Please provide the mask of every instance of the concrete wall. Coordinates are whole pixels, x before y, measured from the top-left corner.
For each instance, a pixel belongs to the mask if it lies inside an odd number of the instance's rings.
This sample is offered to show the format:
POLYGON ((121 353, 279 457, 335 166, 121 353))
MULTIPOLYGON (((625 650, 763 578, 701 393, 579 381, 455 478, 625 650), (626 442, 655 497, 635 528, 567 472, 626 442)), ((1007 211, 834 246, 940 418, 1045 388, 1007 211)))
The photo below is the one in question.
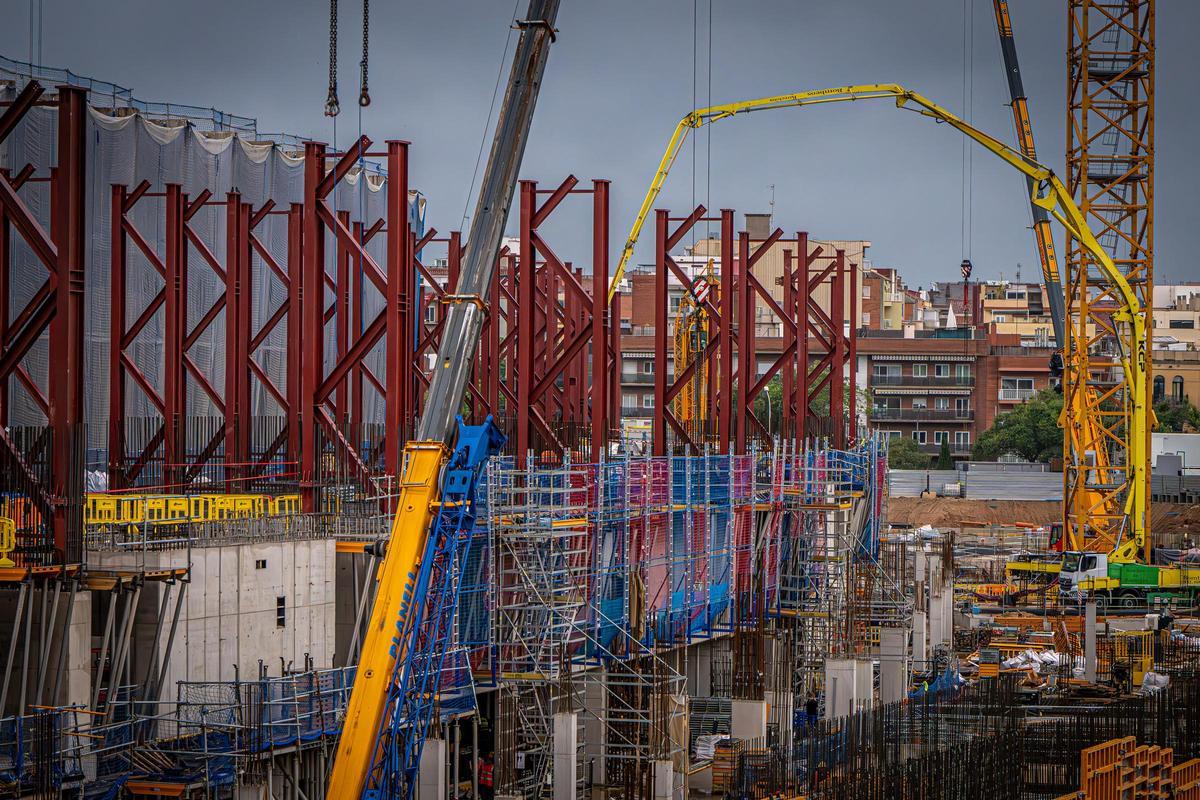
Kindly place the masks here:
MULTIPOLYGON (((335 622, 334 540, 309 540, 227 545, 191 550, 191 577, 160 698, 174 699, 178 681, 226 681, 257 676, 260 659, 275 676, 283 666, 302 667, 306 652, 317 668, 332 666, 335 622), (279 614, 281 597, 283 614, 279 614)), ((164 655, 177 588, 149 582, 142 592, 135 629, 135 677, 140 681, 150 661, 164 655), (163 591, 172 591, 158 653, 151 653, 163 591)), ((188 551, 170 551, 137 555, 148 570, 187 567, 188 551)), ((132 567, 134 555, 96 554, 92 566, 101 569, 132 567)))

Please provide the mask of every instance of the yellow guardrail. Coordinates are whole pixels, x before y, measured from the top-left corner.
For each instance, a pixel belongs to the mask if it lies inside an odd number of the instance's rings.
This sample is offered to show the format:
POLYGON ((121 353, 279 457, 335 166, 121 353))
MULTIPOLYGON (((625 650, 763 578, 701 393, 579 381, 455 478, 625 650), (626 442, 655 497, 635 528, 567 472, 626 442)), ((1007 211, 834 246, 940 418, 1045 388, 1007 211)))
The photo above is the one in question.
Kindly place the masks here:
POLYGON ((94 493, 87 495, 84 507, 84 523, 88 526, 159 524, 175 524, 296 515, 300 513, 300 498, 298 494, 280 495, 210 493, 185 495, 147 495, 94 493))

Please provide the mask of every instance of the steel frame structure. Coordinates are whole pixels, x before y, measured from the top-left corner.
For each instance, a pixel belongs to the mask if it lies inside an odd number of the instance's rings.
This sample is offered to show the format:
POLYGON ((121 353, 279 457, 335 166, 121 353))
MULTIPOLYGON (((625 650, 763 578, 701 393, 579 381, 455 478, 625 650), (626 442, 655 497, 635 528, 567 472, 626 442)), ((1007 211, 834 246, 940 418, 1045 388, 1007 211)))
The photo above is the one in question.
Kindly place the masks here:
MULTIPOLYGON (((150 181, 143 181, 131 190, 122 184, 112 186, 110 271, 111 289, 111 323, 108 366, 110 375, 109 475, 111 488, 123 488, 135 484, 160 447, 163 461, 162 482, 165 487, 188 483, 224 447, 226 488, 235 490, 237 474, 249 474, 250 429, 238 421, 249 419, 252 353, 263 340, 251 332, 250 282, 252 209, 233 191, 223 201, 214 201, 207 190, 190 199, 178 184, 168 184, 163 192, 150 192, 150 181), (126 435, 126 392, 131 381, 150 401, 163 419, 161 427, 129 462, 126 435), (189 379, 202 389, 223 417, 225 422, 195 456, 190 452, 187 431, 187 391, 189 379), (131 324, 127 321, 128 245, 131 241, 163 280, 161 288, 131 324), (163 388, 159 392, 128 351, 161 308, 165 324, 163 388), (225 288, 193 327, 188 324, 187 290, 192 251, 198 253, 225 288), (225 380, 221 392, 212 377, 204 374, 188 352, 223 313, 225 329, 225 380), (159 255, 129 217, 139 201, 162 197, 165 241, 164 253, 159 255), (225 256, 222 262, 190 223, 204 207, 222 207, 226 217, 225 256)), ((274 389, 272 382, 259 370, 260 379, 274 389)), ((278 316, 264 328, 266 333, 278 321, 278 316)))
POLYGON ((0 144, 5 140, 36 105, 50 105, 57 110, 57 161, 48 176, 39 176, 31 163, 14 172, 0 171, 0 445, 6 461, 20 474, 44 523, 49 520, 49 537, 58 560, 76 561, 80 559, 83 470, 80 455, 84 417, 83 393, 85 184, 86 131, 86 89, 59 85, 56 94, 42 101, 45 89, 38 81, 30 81, 0 115, 0 144), (29 465, 25 455, 7 433, 11 403, 9 381, 15 380, 45 414, 51 439, 49 481, 43 480, 29 465), (12 280, 10 256, 14 230, 47 271, 45 281, 15 317, 9 317, 12 280), (21 188, 36 181, 49 183, 50 231, 46 230, 21 197, 21 188), (48 338, 49 371, 44 390, 22 364, 33 346, 45 334, 48 338))
POLYGON ((535 181, 520 181, 520 251, 516 290, 517 322, 515 378, 515 453, 521 458, 539 438, 558 456, 569 448, 554 427, 591 427, 590 450, 594 461, 606 448, 609 430, 614 426, 612 382, 619 376, 619 352, 613 348, 619 340, 619 314, 608 313, 609 180, 593 180, 591 189, 578 189, 579 180, 571 174, 553 190, 540 190, 535 181), (585 284, 583 271, 560 259, 541 233, 542 225, 570 194, 592 195, 592 266, 589 289, 585 284))
MULTIPOLYGON (((1087 222, 1144 308, 1152 308, 1153 292, 1154 100, 1155 0, 1070 0, 1068 23, 1067 185, 1087 222)), ((1121 358, 1150 343, 1133 341, 1131 329, 1113 314, 1124 304, 1117 288, 1078 239, 1067 237, 1067 318, 1069 322, 1064 381, 1065 403, 1072 416, 1066 427, 1064 454, 1065 541, 1067 549, 1110 552, 1123 540, 1128 515, 1144 515, 1144 529, 1150 528, 1150 508, 1127 508, 1125 498, 1136 479, 1125 444, 1134 402, 1117 374, 1121 358)), ((1145 387, 1152 385, 1150 358, 1146 358, 1145 387)), ((1149 559, 1149 536, 1140 557, 1149 559)))
POLYGON ((851 298, 857 295, 857 268, 848 262, 842 249, 827 257, 820 246, 810 249, 808 234, 800 231, 794 240, 784 240, 778 228, 753 246, 747 232, 738 233, 735 256, 732 210, 723 209, 719 217, 706 217, 707 209, 698 205, 688 217, 674 219, 667 210, 656 210, 655 327, 655 356, 657 365, 668 364, 669 316, 668 275, 679 281, 694 307, 704 309, 710 327, 706 344, 687 365, 677 365, 671 378, 665 368, 656 369, 652 453, 666 455, 668 430, 674 433, 687 453, 703 453, 705 436, 715 434, 715 451, 745 453, 753 437, 770 437, 767 427, 754 413, 755 402, 777 375, 782 377, 781 429, 800 440, 827 435, 837 448, 855 440, 857 328, 845 326, 846 284, 851 298), (721 222, 720 271, 717 299, 683 271, 670 253, 698 222, 721 222), (759 376, 758 372, 756 325, 760 303, 781 323, 784 348, 759 376), (708 419, 686 426, 675 413, 675 400, 698 375, 707 381, 708 419), (783 303, 779 302, 754 273, 754 266, 772 247, 784 245, 783 303), (740 380, 741 364, 755 364, 752 380, 740 380), (829 391, 829 410, 817 410, 816 405, 823 391, 829 391), (819 425, 819 418, 848 419, 848 424, 819 425), (829 300, 823 304, 823 290, 829 291, 829 300), (850 400, 842 402, 847 387, 850 400))
POLYGON ((327 438, 342 462, 367 486, 372 479, 368 460, 338 423, 339 415, 349 418, 336 404, 353 393, 353 403, 362 401, 362 379, 374 377, 363 360, 382 339, 388 367, 384 375, 372 381, 384 397, 384 435, 381 443, 383 472, 398 475, 403 442, 407 441, 415 418, 416 388, 410 365, 415 342, 413 254, 418 247, 408 217, 408 142, 387 140, 385 153, 370 152, 371 140, 363 135, 344 153, 331 153, 323 143, 311 142, 305 144, 305 178, 300 277, 301 341, 289 341, 289 347, 304 355, 300 359, 298 411, 293 408, 291 424, 298 418, 301 438, 299 457, 301 492, 305 511, 318 508, 320 440, 327 438), (329 195, 364 157, 386 157, 389 185, 385 218, 372 223, 356 236, 345 215, 338 215, 328 203, 329 195), (384 297, 384 308, 349 341, 347 318, 353 316, 347 291, 335 288, 334 314, 327 312, 325 289, 330 279, 325 266, 327 232, 334 235, 340 254, 338 269, 348 277, 349 258, 358 263, 365 278, 384 297), (326 375, 323 365, 325 324, 340 312, 337 328, 344 333, 333 366, 326 375), (364 245, 379 232, 387 232, 385 264, 381 268, 364 245))

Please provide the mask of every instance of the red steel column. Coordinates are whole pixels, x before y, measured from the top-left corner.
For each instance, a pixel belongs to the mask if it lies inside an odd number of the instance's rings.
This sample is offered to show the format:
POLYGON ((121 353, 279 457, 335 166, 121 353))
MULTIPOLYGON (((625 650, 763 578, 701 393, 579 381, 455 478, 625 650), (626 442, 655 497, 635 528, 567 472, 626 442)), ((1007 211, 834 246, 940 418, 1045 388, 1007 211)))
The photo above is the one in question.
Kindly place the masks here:
POLYGON ((795 261, 791 250, 785 249, 782 281, 783 295, 783 309, 790 319, 783 321, 783 346, 785 351, 791 349, 792 353, 782 369, 781 414, 781 430, 785 436, 792 433, 793 407, 792 403, 796 374, 797 354, 797 333, 789 323, 795 323, 795 296, 794 269, 795 261))
MULTIPOLYGON (((302 389, 303 352, 302 331, 304 322, 303 289, 302 275, 304 266, 302 242, 304 237, 303 204, 292 203, 287 216, 287 264, 288 286, 286 336, 287 348, 285 356, 286 369, 285 390, 288 403, 286 460, 290 471, 299 471, 302 445, 308 438, 302 433, 301 418, 304 403, 302 389)), ((306 511, 314 510, 309 507, 304 507, 306 511)))
POLYGON ((731 444, 732 428, 732 415, 734 399, 732 390, 733 376, 733 325, 735 302, 734 222, 732 209, 722 209, 721 218, 720 334, 719 393, 718 424, 718 453, 728 453, 731 444))
POLYGON ((518 465, 524 463, 529 448, 530 404, 533 386, 537 379, 534 370, 534 327, 536 260, 532 241, 531 228, 536 202, 536 182, 525 180, 520 182, 520 246, 517 288, 518 307, 517 312, 516 426, 515 453, 518 465))
POLYGON ((324 316, 324 263, 325 229, 316 211, 317 205, 321 200, 317 195, 319 185, 325 174, 326 145, 309 141, 305 146, 305 169, 304 210, 302 220, 302 262, 301 301, 302 310, 300 371, 301 399, 299 410, 300 436, 300 478, 303 511, 310 512, 317 511, 317 470, 319 461, 317 427, 317 397, 323 377, 324 316))
POLYGON ((737 290, 739 294, 738 329, 738 378, 735 441, 735 452, 743 455, 746 451, 750 418, 753 413, 750 401, 750 389, 756 377, 756 369, 754 347, 754 313, 755 303, 754 292, 750 282, 750 263, 749 232, 743 231, 739 235, 739 256, 737 290))
MULTIPOLYGON (((124 185, 118 184, 112 186, 110 214, 110 319, 109 342, 109 410, 108 455, 109 489, 125 488, 123 463, 125 452, 124 426, 125 414, 124 366, 122 360, 123 344, 126 328, 126 240, 123 223, 127 189, 124 185)), ((7 310, 6 302, 0 308, 7 310)))
POLYGON ((164 413, 163 482, 173 486, 184 473, 183 466, 186 460, 186 378, 184 356, 187 329, 187 246, 184 228, 184 217, 187 200, 178 184, 167 184, 166 191, 165 268, 164 359, 164 413))
MULTIPOLYGON (((357 446, 363 441, 364 377, 361 363, 354 365, 349 374, 349 407, 342 415, 348 428, 352 433, 347 437, 357 446)), ((363 295, 366 282, 361 270, 352 270, 348 254, 347 259, 347 276, 346 285, 349 296, 350 330, 356 339, 362 335, 364 323, 363 304, 363 295)), ((363 242, 364 230, 362 222, 354 222, 352 228, 356 241, 363 242)))
MULTIPOLYGON (((667 350, 668 307, 669 303, 667 271, 667 248, 669 212, 659 208, 656 213, 656 250, 654 307, 655 315, 654 403, 652 433, 652 455, 657 456, 666 456, 666 394, 668 357, 667 350)), ((675 364, 674 369, 681 372, 681 365, 675 364)))
POLYGON ((406 416, 412 409, 411 356, 413 349, 410 309, 412 298, 412 244, 408 213, 408 141, 389 140, 387 144, 388 176, 386 221, 387 231, 387 275, 386 320, 385 411, 385 470, 390 474, 399 475, 403 448, 407 439, 411 420, 406 416))
POLYGON ((226 336, 225 399, 225 452, 227 491, 237 491, 239 484, 228 479, 248 473, 246 466, 250 458, 250 358, 251 320, 249 230, 249 206, 242 202, 239 193, 232 192, 227 195, 226 206, 227 229, 225 306, 226 336))
POLYGON ((831 284, 831 310, 832 324, 831 337, 835 350, 831 363, 829 378, 829 413, 834 426, 833 431, 833 447, 838 448, 845 447, 845 428, 843 407, 845 348, 844 324, 845 320, 845 258, 844 251, 839 249, 836 253, 836 261, 831 284))
MULTIPOLYGON (((351 255, 349 250, 339 238, 336 247, 336 266, 334 318, 335 338, 337 357, 339 363, 345 357, 350 345, 351 305, 351 255)), ((358 372, 358 368, 352 368, 348 374, 348 379, 340 382, 334 389, 335 419, 339 428, 344 430, 349 420, 349 383, 353 380, 352 376, 358 372)), ((361 241, 360 235, 356 232, 362 228, 358 222, 351 227, 349 211, 341 210, 336 213, 338 218, 346 228, 355 231, 355 236, 361 241)))
POLYGON ((847 411, 848 417, 848 432, 847 445, 853 445, 857 439, 857 332, 862 319, 859 310, 859 294, 858 265, 851 263, 849 267, 850 275, 850 301, 851 311, 849 329, 849 337, 846 358, 849 366, 847 411))
POLYGON ((811 299, 811 291, 809 269, 812 262, 809 257, 808 232, 797 232, 797 248, 798 258, 797 269, 798 295, 796 299, 798 311, 798 379, 795 389, 796 395, 794 399, 797 410, 797 441, 804 445, 808 430, 810 386, 809 370, 810 366, 809 332, 810 328, 809 310, 811 299))
POLYGON ((83 432, 85 237, 86 90, 60 85, 58 105, 58 143, 57 163, 53 176, 52 240, 57 251, 56 268, 55 315, 50 324, 49 358, 52 365, 49 381, 49 423, 53 431, 54 464, 52 489, 56 498, 53 525, 55 547, 61 559, 74 561, 82 557, 81 542, 70 541, 69 532, 81 526, 83 479, 82 449, 87 447, 83 432), (75 497, 80 505, 71 509, 66 503, 75 497))

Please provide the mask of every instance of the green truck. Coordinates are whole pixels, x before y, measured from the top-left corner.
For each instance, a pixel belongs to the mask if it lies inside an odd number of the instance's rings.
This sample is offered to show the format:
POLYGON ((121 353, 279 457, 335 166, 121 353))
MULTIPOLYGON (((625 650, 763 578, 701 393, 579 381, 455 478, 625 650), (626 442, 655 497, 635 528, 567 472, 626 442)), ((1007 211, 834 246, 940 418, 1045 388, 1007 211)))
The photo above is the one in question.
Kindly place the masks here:
POLYGON ((1135 563, 1112 562, 1108 555, 1100 553, 1066 552, 1059 573, 1059 594, 1062 599, 1084 599, 1094 595, 1098 603, 1132 608, 1155 602, 1190 605, 1200 599, 1200 565, 1153 566, 1135 563))

